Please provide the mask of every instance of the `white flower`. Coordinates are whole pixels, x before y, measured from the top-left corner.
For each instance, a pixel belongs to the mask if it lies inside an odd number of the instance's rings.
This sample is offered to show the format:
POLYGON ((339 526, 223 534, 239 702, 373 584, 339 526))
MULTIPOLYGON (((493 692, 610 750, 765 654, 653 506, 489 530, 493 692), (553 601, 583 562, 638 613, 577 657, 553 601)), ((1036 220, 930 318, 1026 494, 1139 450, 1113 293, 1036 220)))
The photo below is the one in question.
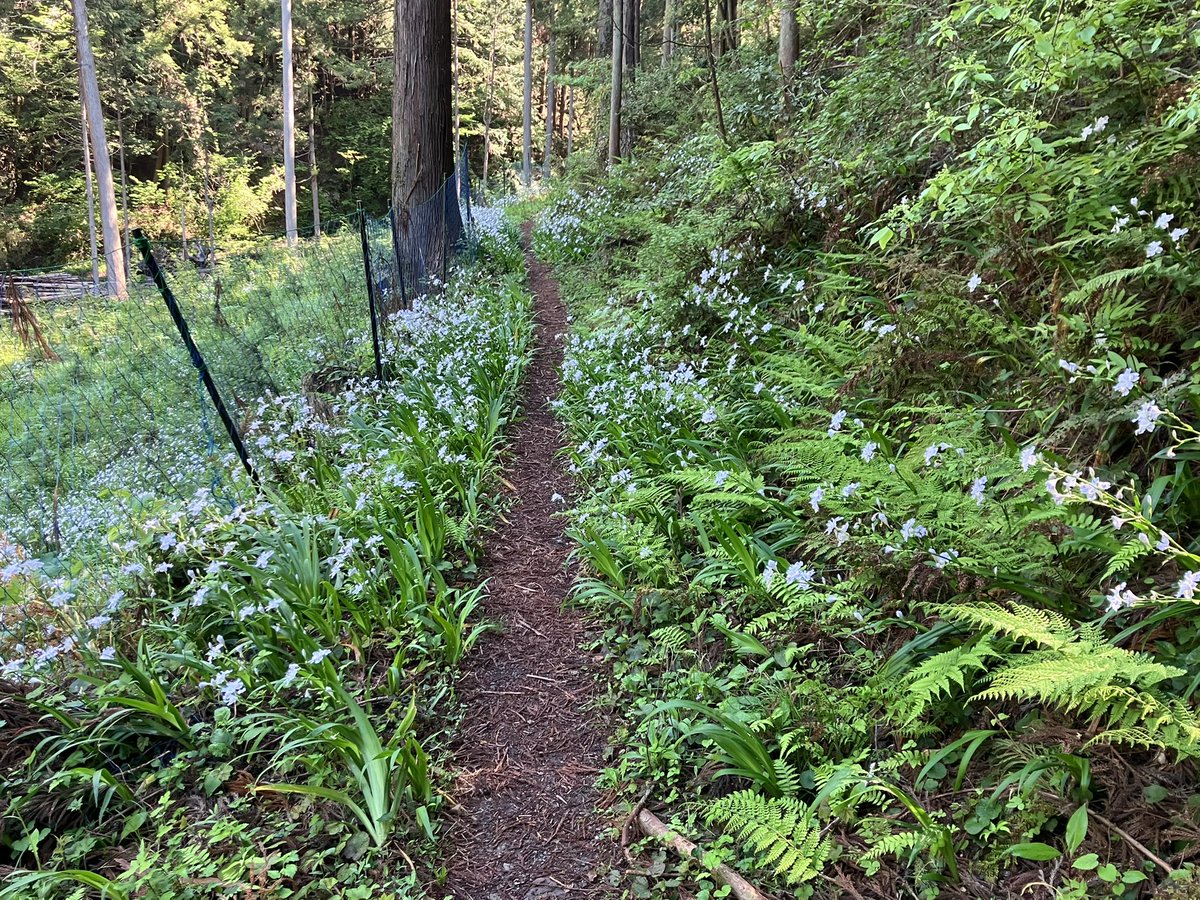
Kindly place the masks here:
POLYGON ((803 590, 809 590, 811 586, 814 575, 814 570, 805 567, 803 561, 798 561, 791 564, 786 571, 785 579, 788 584, 796 584, 803 590))
POLYGON ((860 482, 849 482, 842 490, 840 495, 844 498, 848 498, 853 495, 860 486, 860 482))
POLYGON ((1032 444, 1022 449, 1019 458, 1019 462, 1023 471, 1027 471, 1040 460, 1040 455, 1032 444))
POLYGON ((322 648, 313 652, 308 659, 309 664, 317 665, 324 661, 332 652, 330 649, 322 648))
POLYGON ((1169 549, 1171 540, 1169 534, 1165 532, 1162 532, 1158 541, 1155 546, 1155 551, 1164 552, 1169 549))
POLYGON ((969 293, 974 293, 977 288, 982 284, 983 280, 981 276, 976 272, 971 275, 967 283, 967 288, 969 293))
POLYGON ((731 473, 725 470, 721 470, 716 473, 714 481, 717 488, 722 487, 728 479, 731 473))
POLYGON ((938 569, 943 569, 954 559, 960 555, 958 551, 953 548, 941 552, 929 551, 933 556, 934 566, 938 569))
POLYGON ((1154 223, 1154 227, 1160 230, 1166 230, 1175 217, 1173 214, 1163 212, 1157 217, 1154 223))
POLYGON ((830 424, 827 430, 828 436, 832 437, 840 431, 847 414, 846 410, 842 409, 834 413, 831 418, 830 424))
POLYGON ((1170 239, 1174 242, 1177 242, 1188 234, 1189 234, 1189 228, 1179 227, 1172 230, 1169 234, 1170 239))
POLYGON ((872 461, 879 446, 877 442, 871 441, 864 446, 860 454, 863 461, 868 462, 872 461))
POLYGON ((290 663, 286 672, 280 682, 281 686, 286 687, 291 685, 295 680, 301 668, 298 663, 290 663))
POLYGON ((99 655, 99 660, 110 661, 115 659, 116 652, 114 647, 108 646, 101 651, 99 655))
POLYGON ((1186 573, 1179 582, 1176 589, 1176 597, 1180 599, 1192 600, 1200 584, 1200 570, 1186 573))
POLYGON ((168 533, 163 535, 159 539, 160 549, 163 551, 168 551, 175 547, 178 543, 178 539, 174 533, 168 533))
POLYGON ((1080 368, 1078 364, 1061 358, 1058 362, 1058 367, 1071 374, 1077 373, 1080 368))
POLYGON ((775 560, 771 560, 766 563, 762 578, 764 586, 769 587, 773 581, 778 569, 778 562, 775 560))
POLYGON ((259 554, 254 564, 255 567, 262 570, 266 569, 270 561, 275 554, 275 550, 266 550, 259 554))
POLYGON ((809 494, 809 502, 814 512, 819 511, 821 501, 824 499, 825 491, 822 487, 817 487, 809 494))
POLYGON ((701 422, 704 424, 711 424, 717 420, 717 414, 715 410, 711 408, 707 408, 701 417, 701 422))
POLYGON ((1122 396, 1126 396, 1132 391, 1134 387, 1140 380, 1140 374, 1127 367, 1118 377, 1113 389, 1114 392, 1122 396))
POLYGON ((241 679, 234 679, 224 683, 220 688, 221 698, 221 702, 227 706, 232 706, 237 700, 246 690, 246 686, 241 679))
POLYGON ((1128 590, 1126 582, 1121 582, 1110 591, 1108 595, 1108 607, 1110 611, 1115 612, 1125 608, 1133 606, 1137 602, 1137 597, 1132 591, 1128 590))
POLYGON ((1145 247, 1145 254, 1146 258, 1151 259, 1163 253, 1163 246, 1162 242, 1158 240, 1153 240, 1145 247))
POLYGON ((988 480, 986 476, 980 476, 973 481, 970 490, 970 496, 975 500, 978 505, 982 505, 984 501, 984 491, 988 480))
POLYGON ((1164 411, 1151 400, 1147 400, 1142 403, 1132 421, 1138 425, 1135 434, 1149 433, 1154 431, 1158 420, 1162 416, 1164 411))

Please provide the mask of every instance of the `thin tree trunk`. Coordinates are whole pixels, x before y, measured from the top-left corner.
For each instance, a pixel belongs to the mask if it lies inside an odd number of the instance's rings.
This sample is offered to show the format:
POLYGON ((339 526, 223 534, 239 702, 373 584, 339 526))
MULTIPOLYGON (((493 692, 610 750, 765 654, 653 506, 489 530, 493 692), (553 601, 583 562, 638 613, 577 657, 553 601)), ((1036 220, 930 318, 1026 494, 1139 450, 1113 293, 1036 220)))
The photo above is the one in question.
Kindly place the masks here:
POLYGON ((663 23, 663 34, 662 63, 669 64, 674 55, 677 42, 676 20, 677 14, 677 0, 666 0, 663 23))
POLYGON ((179 186, 180 196, 180 213, 181 235, 180 258, 181 262, 187 262, 187 193, 186 186, 181 177, 179 186))
POLYGON ((568 88, 567 112, 566 123, 566 152, 569 158, 573 151, 573 133, 575 118, 575 108, 574 87, 572 83, 568 88))
POLYGON ((489 57, 489 76, 484 115, 484 151, 482 186, 483 195, 486 199, 488 187, 488 178, 490 155, 490 130, 492 115, 492 104, 494 91, 496 67, 496 49, 497 23, 494 18, 493 24, 489 57))
POLYGON ((117 118, 118 134, 119 161, 122 191, 121 201, 122 217, 123 251, 122 255, 124 271, 128 283, 131 275, 131 264, 130 257, 132 250, 132 244, 130 238, 130 221, 128 201, 128 194, 127 171, 125 161, 125 145, 122 119, 119 113, 117 118))
POLYGON ((310 179, 310 188, 312 203, 313 229, 313 236, 318 239, 321 235, 320 211, 318 181, 318 168, 315 133, 315 111, 310 92, 309 105, 309 124, 308 135, 309 139, 308 156, 310 179))
POLYGON ((283 67, 283 125, 285 196, 285 230, 288 247, 294 246, 297 238, 297 205, 295 175, 295 130, 292 22, 291 0, 281 0, 281 23, 283 67))
POLYGON ((719 133, 724 143, 729 144, 724 122, 715 62, 713 46, 711 6, 711 0, 705 0, 705 18, 706 52, 711 84, 713 92, 715 109, 719 133))
POLYGON ((523 145, 522 172, 523 184, 526 189, 530 189, 532 177, 532 108, 531 104, 532 86, 533 0, 526 0, 524 40, 523 126, 523 145))
POLYGON ((89 240, 93 289, 97 294, 100 289, 99 254, 96 221, 95 197, 88 125, 86 110, 81 102, 82 143, 88 215, 89 240))
POLYGON ((737 49, 739 45, 739 32, 737 0, 718 0, 719 8, 718 37, 718 44, 717 55, 723 56, 727 53, 737 49))
POLYGON ((452 27, 453 53, 454 129, 454 148, 455 160, 457 161, 461 154, 461 144, 460 85, 459 46, 459 31, 458 26, 459 4, 458 0, 454 0, 453 7, 453 23, 452 27))
POLYGON ((205 264, 212 266, 215 262, 215 251, 216 247, 215 234, 215 198, 212 191, 210 157, 208 149, 205 145, 202 149, 203 157, 203 190, 207 219, 207 231, 208 245, 204 257, 205 264))
POLYGON ((543 181, 549 181, 552 171, 556 104, 555 71, 556 37, 554 29, 554 11, 552 2, 549 7, 549 26, 545 91, 546 103, 546 127, 543 166, 543 181))
POLYGON ((121 299, 127 295, 125 274, 112 173, 97 81, 95 61, 89 38, 85 0, 71 0, 82 89, 82 102, 86 112, 98 191, 98 200, 104 243, 106 277, 110 294, 121 299))
POLYGON ((796 8, 796 0, 782 0, 780 11, 780 24, 778 57, 781 70, 786 75, 790 75, 794 70, 797 60, 799 47, 796 8))
POLYGON ((613 26, 612 39, 612 78, 611 83, 608 158, 610 165, 615 164, 621 157, 621 117, 624 59, 623 34, 623 0, 613 0, 612 9, 613 26))

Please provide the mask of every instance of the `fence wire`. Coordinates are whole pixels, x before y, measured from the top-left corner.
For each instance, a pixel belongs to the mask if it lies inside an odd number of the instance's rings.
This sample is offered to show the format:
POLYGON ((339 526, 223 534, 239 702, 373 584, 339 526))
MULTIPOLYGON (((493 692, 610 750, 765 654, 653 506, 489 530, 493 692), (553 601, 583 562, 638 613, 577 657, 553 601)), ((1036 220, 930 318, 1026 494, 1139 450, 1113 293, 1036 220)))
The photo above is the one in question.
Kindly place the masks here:
MULTIPOLYGON (((255 487, 241 470, 232 446, 161 296, 142 269, 124 300, 106 297, 89 283, 62 271, 0 278, 0 545, 15 545, 52 567, 105 554, 115 541, 130 539, 134 524, 157 515, 189 515, 215 503, 231 509, 253 498, 255 487)), ((372 373, 371 303, 385 329, 393 314, 437 293, 455 262, 476 253, 465 164, 433 197, 414 208, 326 224, 325 233, 290 249, 276 240, 203 269, 177 259, 176 245, 161 241, 153 250, 238 434, 245 436, 263 399, 295 393, 319 404, 348 380, 372 373), (373 279, 366 281, 361 235, 365 230, 373 279)), ((250 463, 270 481, 270 448, 249 444, 250 463)))

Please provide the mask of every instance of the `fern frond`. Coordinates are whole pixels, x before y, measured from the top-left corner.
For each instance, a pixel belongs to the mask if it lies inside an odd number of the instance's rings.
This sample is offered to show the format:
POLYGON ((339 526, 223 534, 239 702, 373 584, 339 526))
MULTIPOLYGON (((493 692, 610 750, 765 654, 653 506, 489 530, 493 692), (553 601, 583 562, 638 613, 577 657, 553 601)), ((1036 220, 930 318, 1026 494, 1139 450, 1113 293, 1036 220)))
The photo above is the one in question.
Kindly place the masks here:
POLYGON ((718 800, 710 806, 707 817, 710 824, 719 823, 743 839, 755 853, 759 866, 768 867, 788 884, 797 884, 810 880, 819 874, 832 849, 831 841, 822 838, 811 812, 805 804, 793 798, 768 798, 749 790, 741 790, 718 800))
POLYGON ((1009 608, 996 603, 970 605, 941 607, 939 611, 944 618, 972 625, 979 629, 1006 635, 1019 642, 1036 644, 1053 649, 1061 649, 1074 640, 1074 628, 1070 620, 1057 612, 1014 604, 1009 608))

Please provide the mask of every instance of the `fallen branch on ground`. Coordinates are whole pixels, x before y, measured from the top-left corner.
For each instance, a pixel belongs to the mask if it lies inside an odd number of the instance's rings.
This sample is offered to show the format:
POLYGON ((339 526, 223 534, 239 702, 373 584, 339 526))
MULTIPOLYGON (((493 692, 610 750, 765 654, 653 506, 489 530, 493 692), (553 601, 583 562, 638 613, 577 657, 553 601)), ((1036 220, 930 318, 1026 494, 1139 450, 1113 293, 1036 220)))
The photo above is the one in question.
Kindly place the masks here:
POLYGON ((714 880, 730 888, 733 896, 739 900, 767 900, 768 897, 727 866, 719 863, 714 866, 709 866, 696 844, 673 831, 649 811, 642 809, 637 815, 637 822, 643 833, 664 842, 683 858, 698 861, 708 869, 714 880))

